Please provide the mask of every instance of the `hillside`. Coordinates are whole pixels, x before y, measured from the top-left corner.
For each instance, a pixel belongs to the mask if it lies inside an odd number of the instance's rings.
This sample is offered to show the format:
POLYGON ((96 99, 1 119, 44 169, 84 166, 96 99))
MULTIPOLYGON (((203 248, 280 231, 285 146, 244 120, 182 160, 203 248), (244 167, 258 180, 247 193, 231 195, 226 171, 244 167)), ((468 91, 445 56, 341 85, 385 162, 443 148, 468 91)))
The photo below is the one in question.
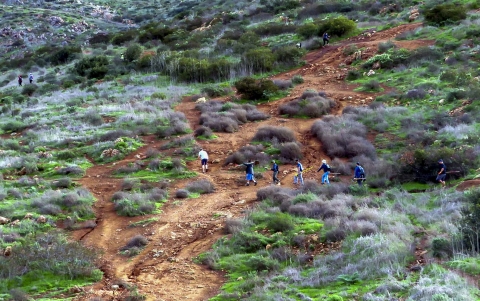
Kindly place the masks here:
POLYGON ((267 1, 206 3, 202 1, 157 2, 2 1, 2 69, 0 95, 0 171, 0 249, 1 300, 461 300, 478 300, 478 181, 480 111, 477 104, 479 15, 474 0, 455 6, 405 1, 398 3, 363 1, 267 1), (236 166, 252 158, 258 185, 245 186, 244 167, 236 166), (331 166, 330 185, 320 184, 323 172, 316 173, 323 159, 331 166), (351 179, 357 161, 366 169, 366 181, 359 185, 351 179), (294 184, 295 158, 303 163, 305 185, 294 184), (209 171, 203 174, 197 155, 201 147, 209 153, 209 171), (445 188, 436 179, 441 158, 448 168, 445 188), (281 185, 272 185, 271 160, 279 163, 281 185), (331 34, 330 43, 324 47, 321 37, 326 30, 331 34), (445 19, 435 19, 441 9, 450 11, 445 19), (17 75, 23 74, 23 84, 18 86, 17 75), (33 83, 28 82, 28 73, 33 72, 33 83))

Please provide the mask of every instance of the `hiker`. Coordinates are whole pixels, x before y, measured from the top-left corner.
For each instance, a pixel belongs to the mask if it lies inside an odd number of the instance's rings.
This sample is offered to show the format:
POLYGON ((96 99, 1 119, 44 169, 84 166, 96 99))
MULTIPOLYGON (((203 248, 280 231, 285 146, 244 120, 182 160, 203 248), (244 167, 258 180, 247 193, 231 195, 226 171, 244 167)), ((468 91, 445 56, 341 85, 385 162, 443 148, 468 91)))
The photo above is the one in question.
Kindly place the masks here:
POLYGON ((436 180, 442 184, 442 186, 444 186, 446 185, 445 181, 446 177, 446 166, 441 158, 438 162, 440 166, 440 169, 437 175, 436 180))
POLYGON ((279 168, 278 164, 276 164, 275 160, 272 160, 273 165, 272 166, 271 170, 273 171, 273 183, 276 184, 280 184, 280 182, 277 176, 278 176, 279 170, 279 168))
POLYGON ((31 85, 33 81, 33 75, 31 72, 29 75, 29 81, 31 85))
POLYGON ((21 75, 19 75, 18 80, 18 81, 19 86, 23 86, 22 85, 23 80, 21 75))
POLYGON ((299 184, 304 185, 303 172, 303 167, 301 163, 298 159, 295 160, 297 169, 297 174, 298 175, 294 176, 294 184, 296 184, 301 183, 299 184))
POLYGON ((251 159, 250 160, 249 158, 247 163, 243 163, 239 165, 237 165, 237 167, 242 166, 246 166, 246 182, 247 180, 246 186, 248 186, 250 185, 250 181, 253 181, 255 187, 257 184, 257 182, 254 177, 254 172, 253 168, 254 164, 251 159))
POLYGON ((356 180, 358 184, 359 185, 361 186, 363 181, 365 180, 365 173, 363 167, 359 164, 361 163, 357 162, 356 165, 354 172, 354 180, 356 180))
POLYGON ((301 43, 297 43, 296 46, 297 48, 301 48, 302 46, 302 44, 301 43))
POLYGON ((322 185, 326 183, 326 184, 330 184, 329 179, 328 177, 331 170, 330 166, 328 165, 326 159, 322 160, 322 164, 320 168, 316 171, 319 172, 321 171, 319 170, 323 170, 324 172, 324 174, 322 176, 321 183, 322 185))
POLYGON ((329 44, 329 39, 330 37, 326 31, 323 35, 323 46, 326 46, 324 45, 329 44))
POLYGON ((201 160, 202 169, 203 173, 206 173, 208 170, 208 155, 206 151, 202 148, 198 154, 198 156, 201 160))

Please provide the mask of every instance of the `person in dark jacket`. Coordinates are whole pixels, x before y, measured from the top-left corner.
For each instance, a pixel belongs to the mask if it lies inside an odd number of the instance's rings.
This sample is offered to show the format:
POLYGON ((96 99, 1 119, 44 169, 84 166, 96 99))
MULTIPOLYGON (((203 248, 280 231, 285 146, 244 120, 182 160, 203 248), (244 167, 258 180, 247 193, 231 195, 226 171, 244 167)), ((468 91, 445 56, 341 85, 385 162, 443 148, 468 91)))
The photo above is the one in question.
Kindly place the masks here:
POLYGON ((442 184, 442 186, 444 186, 446 185, 445 181, 446 177, 446 166, 441 158, 438 162, 440 166, 440 169, 437 175, 436 180, 442 184))
POLYGON ((33 82, 33 75, 31 72, 29 75, 29 81, 31 85, 33 82))
POLYGON ((322 160, 322 164, 320 168, 316 171, 319 172, 322 170, 324 171, 324 174, 322 175, 321 184, 331 184, 329 183, 329 179, 328 177, 331 169, 329 165, 328 165, 326 160, 322 160))
POLYGON ((362 183, 365 179, 365 173, 363 167, 359 164, 361 163, 357 162, 356 165, 354 172, 354 177, 358 184, 358 185, 362 185, 362 183))
POLYGON ((329 39, 330 37, 326 31, 323 35, 323 45, 326 46, 324 45, 329 44, 329 39))
POLYGON ((273 183, 275 184, 279 184, 280 182, 280 181, 277 176, 278 176, 279 171, 279 167, 278 164, 274 161, 276 160, 272 160, 272 164, 273 164, 271 169, 273 172, 273 183))
POLYGON ((22 85, 23 80, 21 74, 18 78, 18 82, 19 86, 23 86, 22 85))
POLYGON ((246 179, 247 181, 246 186, 248 186, 250 185, 250 181, 253 181, 255 186, 257 185, 257 182, 254 177, 254 172, 253 168, 254 164, 250 158, 247 163, 243 163, 237 166, 246 166, 246 179))

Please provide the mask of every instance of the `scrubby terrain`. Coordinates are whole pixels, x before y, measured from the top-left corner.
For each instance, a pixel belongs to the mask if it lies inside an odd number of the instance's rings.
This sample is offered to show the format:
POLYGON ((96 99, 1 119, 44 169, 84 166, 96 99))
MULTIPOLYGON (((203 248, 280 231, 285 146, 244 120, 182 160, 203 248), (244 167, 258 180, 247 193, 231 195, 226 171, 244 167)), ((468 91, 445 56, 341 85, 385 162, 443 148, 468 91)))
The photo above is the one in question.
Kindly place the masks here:
POLYGON ((480 110, 478 105, 480 14, 478 1, 437 2, 433 1, 251 1, 151 1, 1 1, 0 49, 0 300, 479 300, 479 258, 480 110), (257 185, 245 186, 243 161, 254 160, 257 185), (303 164, 305 185, 293 185, 296 158, 303 164), (366 181, 359 185, 351 179, 357 161, 366 170, 366 181), (209 171, 203 174, 197 155, 201 147, 209 153, 209 171), (320 184, 322 159, 332 167, 329 185, 320 184), (272 159, 280 165, 280 185, 273 185, 270 171, 272 159), (438 184, 439 158, 447 165, 446 186, 438 184), (323 32, 330 33, 330 44, 323 46, 323 32))

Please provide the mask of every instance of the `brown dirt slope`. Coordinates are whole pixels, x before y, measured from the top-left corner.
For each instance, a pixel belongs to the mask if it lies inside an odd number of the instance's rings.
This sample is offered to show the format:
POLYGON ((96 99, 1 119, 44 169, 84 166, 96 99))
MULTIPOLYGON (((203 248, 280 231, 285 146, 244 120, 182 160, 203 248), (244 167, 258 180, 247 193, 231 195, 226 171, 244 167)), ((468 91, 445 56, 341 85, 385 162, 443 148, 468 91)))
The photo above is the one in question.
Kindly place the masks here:
MULTIPOLYGON (((243 187, 242 173, 232 171, 232 167, 222 167, 218 164, 210 164, 209 174, 199 174, 199 178, 206 177, 215 183, 216 189, 215 193, 188 200, 176 201, 172 199, 162 208, 163 212, 157 215, 158 221, 144 227, 128 227, 129 223, 152 217, 146 216, 131 218, 117 216, 110 200, 114 192, 119 190, 121 180, 112 176, 112 170, 135 160, 137 155, 144 153, 149 147, 157 148, 166 142, 147 137, 145 146, 116 164, 96 165, 89 169, 79 183, 90 190, 98 200, 94 207, 97 217, 97 227, 92 230, 82 230, 74 233, 74 237, 83 241, 87 245, 102 249, 102 268, 106 276, 101 282, 87 289, 77 300, 88 300, 97 295, 109 300, 117 300, 127 293, 122 288, 114 294, 110 286, 120 280, 138 287, 139 293, 146 295, 148 300, 205 300, 217 294, 225 280, 222 273, 194 263, 191 259, 206 251, 222 235, 225 218, 242 216, 256 199, 256 190, 270 184, 270 175, 265 171, 265 179, 259 181, 259 186, 243 187), (135 234, 141 234, 149 238, 149 245, 137 256, 130 258, 119 255, 119 249, 135 234)), ((355 85, 347 84, 343 79, 350 67, 343 64, 346 58, 343 54, 344 47, 354 44, 359 48, 368 47, 362 59, 374 55, 379 43, 392 39, 399 33, 411 30, 422 25, 415 22, 373 34, 371 37, 361 36, 308 53, 305 58, 307 64, 301 68, 271 77, 277 79, 288 79, 297 74, 302 75, 306 82, 296 86, 286 98, 273 102, 260 105, 259 109, 269 114, 273 117, 263 122, 249 123, 241 126, 238 132, 231 134, 220 133, 218 139, 202 143, 213 159, 225 159, 228 151, 234 151, 248 143, 258 128, 267 125, 285 126, 293 129, 304 148, 304 167, 317 167, 322 158, 327 158, 320 150, 322 145, 308 133, 314 120, 285 119, 278 115, 278 106, 297 97, 309 87, 326 92, 328 96, 336 100, 338 104, 335 114, 339 114, 345 105, 362 105, 372 100, 376 95, 371 93, 354 92, 355 85)), ((194 103, 186 99, 176 109, 185 113, 193 129, 198 126, 199 112, 194 109, 194 103)), ((411 49, 432 44, 432 41, 395 41, 399 46, 411 49)), ((282 185, 292 186, 293 166, 283 178, 282 185)), ((170 195, 190 181, 175 181, 170 188, 170 195)), ((319 178, 313 169, 306 173, 305 178, 319 178)), ((189 168, 200 171, 198 162, 191 162, 189 168)))

